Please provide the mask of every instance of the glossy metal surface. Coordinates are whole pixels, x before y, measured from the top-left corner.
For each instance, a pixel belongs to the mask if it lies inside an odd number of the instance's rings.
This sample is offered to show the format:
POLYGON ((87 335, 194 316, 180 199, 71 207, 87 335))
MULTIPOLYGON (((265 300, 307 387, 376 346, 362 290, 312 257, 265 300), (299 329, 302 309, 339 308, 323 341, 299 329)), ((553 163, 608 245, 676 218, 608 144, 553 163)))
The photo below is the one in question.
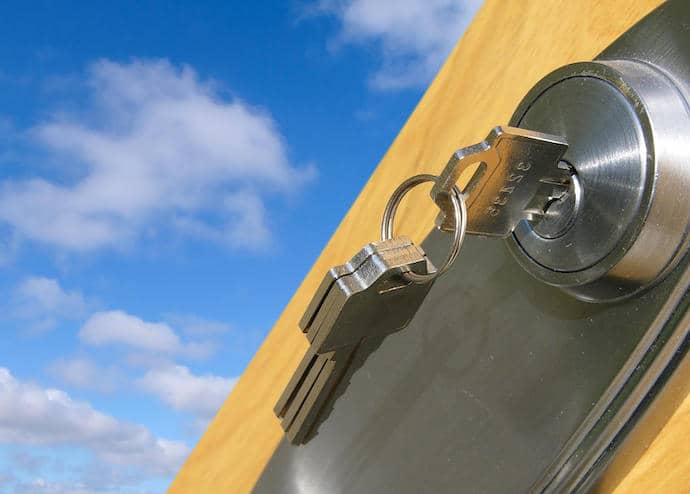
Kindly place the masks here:
POLYGON ((521 219, 535 219, 543 215, 545 206, 552 198, 561 196, 565 189, 564 185, 570 174, 557 166, 568 145, 561 137, 513 127, 494 127, 483 142, 460 149, 454 153, 432 188, 431 195, 441 210, 437 223, 442 231, 452 231, 456 228, 451 206, 451 192, 462 175, 466 172, 472 174, 462 192, 467 203, 467 232, 475 235, 503 237, 509 236, 521 219))
MULTIPOLYGON (((375 251, 352 272, 333 280, 330 290, 322 296, 320 289, 315 296, 317 311, 308 310, 302 328, 316 353, 325 353, 341 347, 358 344, 361 339, 369 336, 397 331, 406 326, 429 291, 432 282, 412 283, 404 278, 404 273, 409 269, 425 274, 434 269, 423 251, 404 237, 392 240, 374 242, 375 251)), ((327 275, 328 279, 333 269, 327 275)))
POLYGON ((631 52, 619 54, 627 60, 612 60, 573 64, 557 70, 538 83, 525 98, 516 111, 511 124, 563 135, 570 145, 563 158, 574 167, 582 187, 582 203, 567 232, 555 238, 547 238, 527 222, 522 222, 514 233, 512 245, 518 261, 535 276, 552 285, 562 287, 581 299, 595 301, 619 299, 636 293, 654 284, 672 269, 687 249, 690 203, 684 196, 690 185, 690 118, 682 92, 667 75, 673 68, 633 60, 631 52))
MULTIPOLYGON (((507 492, 526 492, 543 475, 587 417, 626 363, 667 299, 676 278, 669 279, 641 297, 617 304, 592 304, 579 301, 532 278, 512 258, 501 241, 469 237, 462 254, 450 272, 438 280, 408 328, 381 341, 372 341, 358 349, 351 367, 326 407, 330 410, 323 418, 314 436, 307 444, 296 447, 284 441, 275 452, 254 492, 295 494, 332 493, 507 492)), ((442 255, 447 248, 448 236, 436 232, 423 245, 429 256, 442 255)))
MULTIPOLYGON (((588 275, 581 272, 601 261, 616 248, 638 217, 645 216, 642 203, 644 188, 652 185, 653 169, 647 170, 646 148, 641 126, 632 106, 618 90, 605 81, 591 77, 568 77, 581 69, 570 66, 555 75, 560 81, 541 93, 518 122, 529 128, 546 128, 565 136, 572 143, 564 157, 575 169, 582 187, 582 204, 567 232, 553 239, 544 238, 528 222, 522 222, 515 231, 514 238, 530 259, 544 267, 546 272, 578 272, 577 283, 588 275)), ((547 282, 558 283, 562 275, 547 277, 547 282)), ((597 278, 603 274, 599 272, 589 277, 597 278)), ((562 211, 566 217, 573 213, 562 211)))

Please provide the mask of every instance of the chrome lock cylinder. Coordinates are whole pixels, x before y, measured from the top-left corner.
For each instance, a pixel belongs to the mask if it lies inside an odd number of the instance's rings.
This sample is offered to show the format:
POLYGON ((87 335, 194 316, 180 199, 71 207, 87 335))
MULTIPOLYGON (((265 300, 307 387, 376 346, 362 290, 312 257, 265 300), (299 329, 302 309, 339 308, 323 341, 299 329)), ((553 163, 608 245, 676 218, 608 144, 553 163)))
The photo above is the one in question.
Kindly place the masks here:
POLYGON ((543 219, 538 222, 521 221, 508 241, 510 248, 518 262, 535 277, 551 285, 559 287, 583 301, 611 301, 631 296, 658 282, 675 267, 687 249, 690 218, 690 202, 684 197, 690 189, 690 120, 686 98, 670 77, 650 64, 629 60, 608 60, 573 64, 558 69, 536 84, 519 105, 509 125, 565 137, 569 145, 560 163, 573 174, 568 192, 549 206, 543 219))

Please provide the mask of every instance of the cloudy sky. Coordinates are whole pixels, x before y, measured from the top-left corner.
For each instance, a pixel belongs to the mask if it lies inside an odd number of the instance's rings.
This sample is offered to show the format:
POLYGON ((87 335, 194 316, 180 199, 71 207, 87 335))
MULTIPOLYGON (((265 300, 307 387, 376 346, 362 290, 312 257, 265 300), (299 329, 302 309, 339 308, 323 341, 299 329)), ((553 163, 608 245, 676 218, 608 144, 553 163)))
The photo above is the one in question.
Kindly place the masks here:
POLYGON ((0 493, 162 493, 231 388, 479 6, 479 0, 326 0, 290 2, 165 2, 4 2, 0 27, 0 217, 0 493))

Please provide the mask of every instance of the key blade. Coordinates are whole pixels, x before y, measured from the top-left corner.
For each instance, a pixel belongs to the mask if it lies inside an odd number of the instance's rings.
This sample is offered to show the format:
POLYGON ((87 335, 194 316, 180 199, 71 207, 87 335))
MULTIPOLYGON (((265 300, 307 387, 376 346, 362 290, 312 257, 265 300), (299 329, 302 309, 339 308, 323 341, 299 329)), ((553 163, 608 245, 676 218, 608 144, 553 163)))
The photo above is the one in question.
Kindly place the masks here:
POLYGON ((300 383, 281 417, 281 426, 285 431, 289 430, 298 414, 302 408, 324 368, 330 361, 330 355, 316 355, 308 369, 307 368, 300 380, 300 383))
POLYGON ((317 423, 332 395, 349 367, 358 345, 340 349, 334 352, 318 356, 319 362, 323 361, 323 365, 319 369, 318 375, 312 384, 286 432, 287 439, 293 444, 300 444, 305 442, 317 423))
POLYGON ((566 184, 570 177, 569 172, 557 166, 567 148, 567 143, 561 137, 514 127, 494 127, 482 143, 461 149, 454 153, 431 191, 431 195, 441 210, 436 222, 442 231, 452 231, 455 227, 450 196, 453 187, 463 173, 472 166, 479 164, 463 191, 466 201, 468 215, 466 232, 479 235, 505 237, 514 230, 518 222, 529 217, 545 207, 552 197, 548 192, 554 188, 543 185, 566 184))
POLYGON ((317 355, 310 347, 305 354, 302 360, 296 369, 282 394, 274 407, 274 412, 276 416, 282 419, 285 415, 289 406, 293 402, 298 391, 305 379, 309 371, 313 366, 317 356, 317 355))

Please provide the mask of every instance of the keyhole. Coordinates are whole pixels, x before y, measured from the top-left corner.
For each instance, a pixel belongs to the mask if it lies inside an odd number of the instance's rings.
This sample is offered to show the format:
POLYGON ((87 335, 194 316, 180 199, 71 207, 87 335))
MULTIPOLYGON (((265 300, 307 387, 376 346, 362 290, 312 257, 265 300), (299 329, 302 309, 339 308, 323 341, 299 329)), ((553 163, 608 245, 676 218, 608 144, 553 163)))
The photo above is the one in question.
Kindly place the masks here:
POLYGON ((567 191, 564 195, 557 199, 552 200, 545 208, 545 215, 538 221, 532 222, 532 226, 535 232, 541 237, 547 239, 554 239, 562 236, 572 227, 580 207, 582 199, 582 186, 574 167, 565 161, 563 161, 558 165, 570 171, 571 176, 567 191))

